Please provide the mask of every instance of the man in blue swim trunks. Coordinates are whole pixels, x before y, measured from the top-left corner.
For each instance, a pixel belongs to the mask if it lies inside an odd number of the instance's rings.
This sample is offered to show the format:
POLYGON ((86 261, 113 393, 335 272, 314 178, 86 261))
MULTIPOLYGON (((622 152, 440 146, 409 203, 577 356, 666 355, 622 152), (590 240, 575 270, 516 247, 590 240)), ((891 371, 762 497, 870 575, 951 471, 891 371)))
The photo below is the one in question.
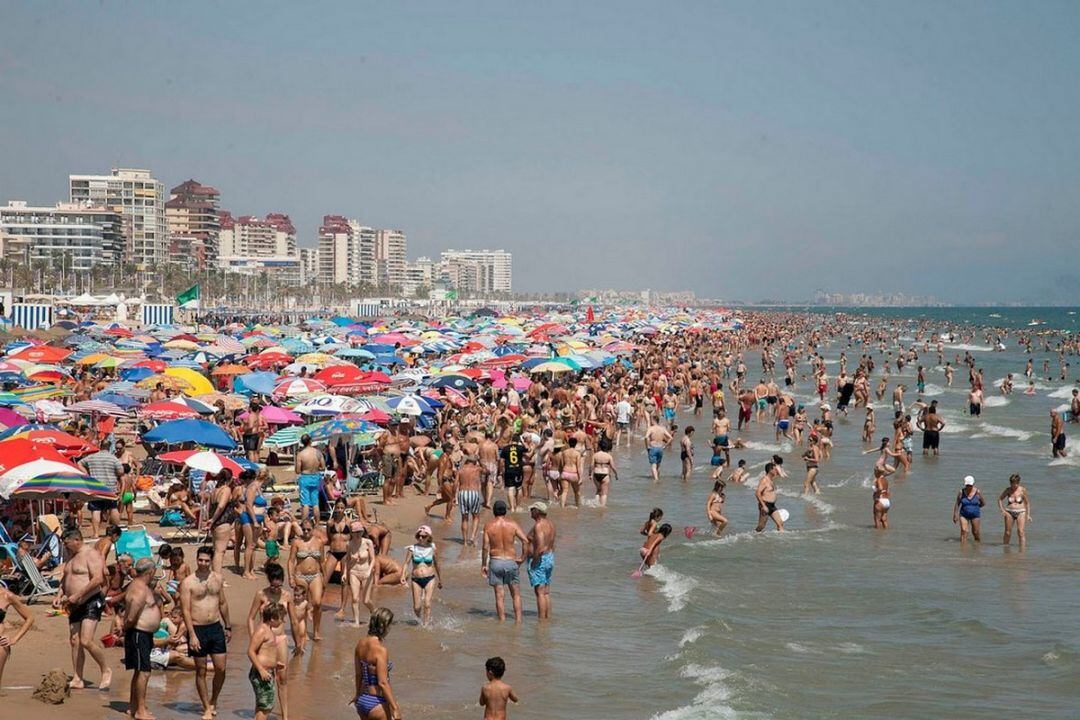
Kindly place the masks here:
POLYGON ((301 508, 298 523, 311 516, 313 520, 318 520, 319 493, 322 480, 322 474, 326 467, 322 453, 312 446, 310 436, 305 434, 300 439, 301 449, 296 453, 294 468, 298 476, 299 498, 301 508))
POLYGON ((646 431, 645 438, 648 454, 648 459, 654 483, 659 481, 659 466, 662 461, 664 449, 670 446, 674 436, 669 430, 658 423, 654 423, 646 431))
POLYGON ((550 583, 554 567, 556 530, 553 524, 547 517, 548 508, 546 503, 539 501, 530 505, 530 514, 535 524, 528 534, 529 547, 528 576, 536 596, 538 618, 549 619, 551 610, 550 583))

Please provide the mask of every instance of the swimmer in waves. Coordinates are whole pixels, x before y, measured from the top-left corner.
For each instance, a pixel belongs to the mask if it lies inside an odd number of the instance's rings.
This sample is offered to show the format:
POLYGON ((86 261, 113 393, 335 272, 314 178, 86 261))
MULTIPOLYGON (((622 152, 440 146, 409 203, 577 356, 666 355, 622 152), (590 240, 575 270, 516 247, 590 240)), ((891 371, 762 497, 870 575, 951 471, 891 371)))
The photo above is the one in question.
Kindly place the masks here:
POLYGON ((888 529, 888 512, 891 506, 891 500, 889 492, 889 483, 888 476, 895 470, 890 466, 876 465, 874 469, 873 490, 873 503, 872 508, 874 525, 875 529, 888 529))

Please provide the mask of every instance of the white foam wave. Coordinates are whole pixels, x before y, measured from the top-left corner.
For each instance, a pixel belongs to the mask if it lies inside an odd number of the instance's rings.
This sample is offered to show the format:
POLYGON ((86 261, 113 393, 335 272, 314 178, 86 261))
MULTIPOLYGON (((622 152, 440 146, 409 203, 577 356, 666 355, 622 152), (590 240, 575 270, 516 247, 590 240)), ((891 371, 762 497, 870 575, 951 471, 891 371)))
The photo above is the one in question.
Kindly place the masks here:
POLYGON ((814 507, 817 511, 827 515, 833 513, 834 507, 820 498, 818 495, 810 493, 803 493, 793 492, 778 488, 777 493, 782 496, 799 499, 814 507))
POLYGON ((697 720, 707 718, 733 718, 737 716, 735 710, 725 703, 732 696, 732 690, 728 682, 735 674, 718 665, 710 666, 688 664, 680 670, 680 675, 693 681, 703 688, 694 698, 691 704, 653 715, 652 720, 697 720))
POLYGON ((1072 396, 1072 392, 1075 386, 1064 386, 1047 394, 1047 397, 1058 399, 1070 399, 1072 396))
POLYGON ((1054 408, 1055 411, 1061 413, 1065 412, 1070 411, 1071 407, 1071 403, 1063 403, 1054 408))
POLYGON ((1034 433, 1013 428, 985 423, 981 423, 981 435, 986 435, 1011 438, 1024 443, 1033 437, 1034 433))
POLYGON ((860 644, 851 642, 845 642, 836 646, 836 651, 846 654, 861 654, 866 652, 865 648, 860 644))
POLYGON ((920 394, 931 397, 942 395, 945 391, 943 387, 932 383, 925 384, 924 391, 920 394))
POLYGON ((691 593, 699 583, 697 579, 669 569, 662 565, 658 564, 645 572, 661 583, 660 590, 667 599, 669 612, 678 612, 684 608, 691 593))
POLYGON ((957 350, 975 352, 989 352, 993 350, 993 347, 986 345, 979 345, 962 343, 960 344, 947 344, 946 347, 957 350))
POLYGON ((983 404, 984 407, 1001 407, 1007 405, 1011 402, 1009 398, 998 396, 984 397, 983 404))
POLYGON ((680 648, 695 642, 703 636, 707 629, 705 625, 700 625, 687 629, 684 633, 678 644, 680 648))
POLYGON ((1047 465, 1051 467, 1062 466, 1069 466, 1080 467, 1080 455, 1069 455, 1063 458, 1058 458, 1051 460, 1047 465))
POLYGON ((793 642, 785 643, 785 647, 790 651, 797 654, 806 654, 819 655, 823 654, 822 651, 814 649, 798 643, 793 642))
POLYGON ((748 531, 726 535, 722 537, 693 543, 686 545, 694 550, 712 548, 739 543, 759 538, 763 541, 794 542, 814 539, 818 535, 846 527, 831 521, 821 528, 802 530, 790 530, 783 532, 776 532, 770 524, 764 532, 759 533, 752 531, 748 531))
POLYGON ((791 443, 771 443, 747 440, 744 446, 748 449, 777 453, 786 453, 791 452, 792 448, 791 443))

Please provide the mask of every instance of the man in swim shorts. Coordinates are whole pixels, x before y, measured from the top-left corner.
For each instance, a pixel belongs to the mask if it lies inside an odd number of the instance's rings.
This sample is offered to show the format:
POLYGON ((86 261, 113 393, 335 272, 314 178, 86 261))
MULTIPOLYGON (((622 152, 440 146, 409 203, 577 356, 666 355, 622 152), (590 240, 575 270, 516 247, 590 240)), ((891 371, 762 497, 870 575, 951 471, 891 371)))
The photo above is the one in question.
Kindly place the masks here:
POLYGON ((556 531, 554 525, 547 517, 548 507, 544 502, 535 502, 530 507, 530 514, 535 524, 528 534, 529 554, 528 575, 536 596, 538 617, 542 619, 550 618, 551 610, 550 585, 554 567, 556 531))
POLYGON ((483 529, 483 540, 481 573, 486 576, 495 596, 496 611, 500 621, 505 620, 504 588, 509 587, 513 606, 515 622, 522 622, 522 605, 519 587, 519 566, 525 559, 525 550, 528 546, 528 539, 516 522, 507 518, 507 505, 503 500, 494 502, 492 510, 494 517, 486 523, 483 529), (521 552, 517 550, 516 542, 520 542, 521 552))
POLYGON ((322 454, 311 443, 311 437, 307 434, 303 434, 300 439, 301 449, 297 452, 294 465, 294 469, 298 476, 300 514, 297 521, 302 521, 310 516, 314 520, 318 520, 319 494, 322 481, 322 474, 325 469, 325 461, 322 454))
POLYGON ((672 432, 657 423, 655 423, 647 429, 645 437, 648 453, 648 459, 654 483, 659 481, 659 466, 662 461, 664 449, 671 445, 673 438, 672 432))
POLYGON ((100 689, 107 689, 111 683, 112 673, 106 661, 102 646, 95 640, 95 632, 106 604, 101 588, 105 585, 105 561, 94 547, 84 544, 81 532, 76 528, 64 532, 63 541, 68 559, 63 566, 60 590, 54 603, 54 608, 67 604, 69 631, 75 675, 68 685, 74 689, 85 688, 84 667, 87 653, 97 663, 101 671, 100 689))
POLYGON ((472 455, 465 455, 461 466, 457 471, 457 485, 458 489, 457 500, 461 516, 461 522, 462 540, 465 545, 475 545, 475 538, 478 528, 478 516, 482 509, 481 470, 476 457, 472 455))

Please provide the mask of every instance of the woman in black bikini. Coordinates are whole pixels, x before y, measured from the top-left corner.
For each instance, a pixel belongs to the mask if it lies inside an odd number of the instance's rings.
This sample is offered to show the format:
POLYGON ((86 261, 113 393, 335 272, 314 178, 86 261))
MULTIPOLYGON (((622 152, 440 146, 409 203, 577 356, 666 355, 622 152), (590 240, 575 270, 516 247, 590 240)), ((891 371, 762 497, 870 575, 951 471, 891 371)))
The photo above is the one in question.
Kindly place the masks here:
POLYGON ((344 586, 345 559, 350 535, 349 522, 345 517, 345 505, 344 500, 339 498, 335 503, 331 517, 327 520, 326 533, 328 541, 328 552, 324 560, 323 573, 323 582, 324 588, 329 587, 330 580, 335 571, 341 574, 344 586))
MULTIPOLYGON (((237 517, 231 482, 232 476, 231 471, 224 469, 216 477, 216 485, 211 496, 209 506, 211 534, 213 543, 213 551, 212 568, 214 572, 221 573, 230 538, 234 533, 234 527, 237 517)), ((207 476, 204 482, 209 481, 211 476, 207 476)))

